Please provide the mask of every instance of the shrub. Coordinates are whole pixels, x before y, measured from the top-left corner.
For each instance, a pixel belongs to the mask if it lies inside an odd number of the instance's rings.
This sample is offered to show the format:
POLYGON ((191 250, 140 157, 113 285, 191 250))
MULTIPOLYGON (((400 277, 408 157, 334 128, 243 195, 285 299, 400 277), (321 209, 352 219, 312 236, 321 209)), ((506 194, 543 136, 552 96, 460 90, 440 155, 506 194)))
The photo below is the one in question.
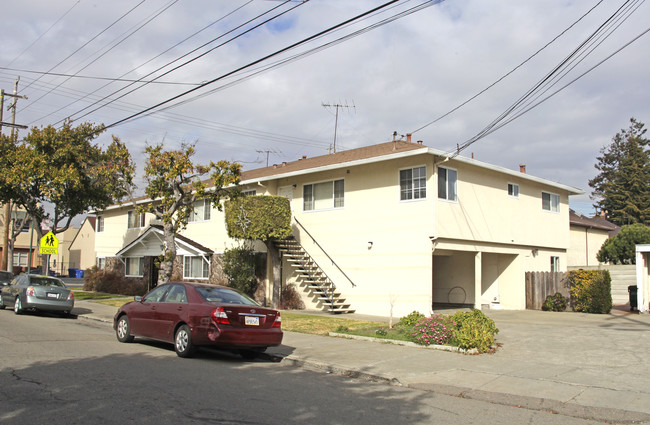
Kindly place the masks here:
POLYGON ((554 311, 559 312, 566 311, 567 305, 568 303, 567 299, 560 293, 558 292, 553 295, 549 295, 545 300, 542 306, 542 310, 547 311, 554 311))
POLYGON ((423 314, 416 311, 414 311, 408 315, 401 318, 398 323, 397 326, 405 328, 411 328, 420 320, 425 318, 427 317, 423 314))
POLYGON ((228 285, 252 297, 253 297, 258 286, 258 282, 255 271, 255 254, 252 248, 245 246, 241 246, 225 250, 223 260, 223 271, 228 277, 228 285))
POLYGON ((83 289, 87 291, 92 291, 103 292, 111 294, 128 295, 144 295, 147 291, 147 285, 140 280, 134 281, 112 272, 98 268, 96 265, 84 273, 85 280, 83 289))
POLYGON ((476 348, 480 354, 490 351, 495 342, 494 337, 499 331, 493 320, 484 315, 480 310, 475 309, 468 312, 459 311, 450 317, 456 324, 456 329, 454 333, 453 341, 459 348, 468 349, 476 348))
POLYGON ((439 345, 443 345, 448 343, 453 339, 456 324, 450 316, 433 315, 429 318, 423 318, 417 321, 413 327, 412 327, 410 335, 412 340, 416 343, 427 346, 432 344, 439 345))
POLYGON ((293 310, 297 310, 304 309, 305 306, 299 294, 296 290, 294 284, 288 284, 282 289, 280 302, 278 307, 281 309, 293 310))
POLYGON ((606 314, 610 312, 612 308, 611 285, 611 278, 608 270, 577 270, 569 272, 569 276, 571 300, 571 306, 575 311, 580 312, 602 314, 606 314))

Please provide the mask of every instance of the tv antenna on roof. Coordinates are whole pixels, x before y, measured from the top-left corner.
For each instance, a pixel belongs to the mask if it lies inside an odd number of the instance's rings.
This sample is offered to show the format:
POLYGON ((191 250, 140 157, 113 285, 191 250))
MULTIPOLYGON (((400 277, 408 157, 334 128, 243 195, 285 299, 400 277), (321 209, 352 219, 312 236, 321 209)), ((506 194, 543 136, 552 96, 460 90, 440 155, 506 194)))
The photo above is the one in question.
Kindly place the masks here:
POLYGON ((266 165, 268 168, 269 164, 269 154, 277 154, 282 153, 274 150, 273 150, 256 150, 257 153, 265 153, 266 155, 266 165))
POLYGON ((335 108, 335 125, 334 134, 333 153, 336 153, 337 125, 338 127, 338 114, 340 108, 345 108, 357 110, 352 100, 352 105, 344 104, 340 103, 328 104, 322 101, 322 106, 326 108, 335 108))

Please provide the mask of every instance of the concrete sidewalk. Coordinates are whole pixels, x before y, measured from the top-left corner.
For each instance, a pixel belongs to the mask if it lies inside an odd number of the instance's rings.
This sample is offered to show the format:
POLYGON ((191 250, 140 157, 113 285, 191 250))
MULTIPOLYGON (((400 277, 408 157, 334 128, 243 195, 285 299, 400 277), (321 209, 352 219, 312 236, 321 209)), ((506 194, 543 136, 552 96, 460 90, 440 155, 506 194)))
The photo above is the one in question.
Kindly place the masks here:
MULTIPOLYGON (((485 312, 494 319, 500 331, 496 338, 500 346, 495 354, 468 355, 426 348, 410 347, 385 343, 286 332, 282 346, 268 349, 268 354, 283 357, 283 363, 434 392, 531 409, 552 411, 571 416, 615 423, 650 423, 650 315, 638 315, 616 310, 608 315, 592 315, 577 313, 559 313, 535 311, 493 311, 485 312)), ((74 311, 80 318, 111 323, 117 308, 79 300, 74 311)), ((370 318, 346 314, 346 318, 370 318)))

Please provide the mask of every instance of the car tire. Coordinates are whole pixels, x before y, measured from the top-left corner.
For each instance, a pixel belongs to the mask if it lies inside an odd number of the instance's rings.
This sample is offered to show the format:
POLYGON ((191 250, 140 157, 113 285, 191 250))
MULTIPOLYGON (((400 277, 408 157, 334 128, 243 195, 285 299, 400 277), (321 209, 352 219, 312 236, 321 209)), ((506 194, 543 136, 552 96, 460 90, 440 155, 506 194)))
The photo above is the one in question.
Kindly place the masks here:
POLYGON ((134 338, 130 333, 130 324, 127 315, 122 315, 118 320, 116 326, 116 336, 119 342, 126 343, 132 342, 134 338))
POLYGON ((179 357, 186 358, 192 357, 196 351, 196 347, 193 343, 190 329, 188 325, 183 325, 178 328, 175 334, 174 341, 174 347, 176 352, 179 357))
POLYGON ((14 304, 14 313, 17 314, 21 314, 23 311, 22 304, 19 297, 16 297, 14 304))

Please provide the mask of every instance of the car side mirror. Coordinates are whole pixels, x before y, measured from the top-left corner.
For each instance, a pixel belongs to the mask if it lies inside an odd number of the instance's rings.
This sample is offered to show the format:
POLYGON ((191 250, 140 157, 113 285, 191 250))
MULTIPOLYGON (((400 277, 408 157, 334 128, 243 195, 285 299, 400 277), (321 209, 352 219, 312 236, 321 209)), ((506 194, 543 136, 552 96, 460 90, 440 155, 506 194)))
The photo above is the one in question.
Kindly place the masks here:
POLYGON ((142 297, 140 296, 135 296, 134 299, 134 301, 138 302, 142 302, 142 297))

